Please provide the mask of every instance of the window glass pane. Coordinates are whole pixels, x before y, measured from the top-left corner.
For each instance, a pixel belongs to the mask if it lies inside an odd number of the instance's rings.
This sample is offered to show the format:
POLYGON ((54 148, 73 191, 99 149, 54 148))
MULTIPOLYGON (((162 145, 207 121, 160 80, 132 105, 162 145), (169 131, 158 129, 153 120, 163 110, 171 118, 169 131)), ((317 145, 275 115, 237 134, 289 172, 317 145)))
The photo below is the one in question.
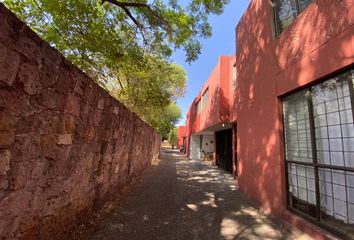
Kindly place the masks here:
POLYGON ((297 161, 312 162, 312 152, 310 130, 309 116, 308 109, 308 105, 306 95, 306 91, 302 91, 292 95, 284 99, 283 106, 284 115, 285 133, 286 159, 292 161, 297 161))
POLYGON ((312 1, 313 3, 313 0, 312 0, 299 0, 299 4, 302 12, 312 1))
POLYGON ((276 0, 275 3, 275 7, 278 29, 280 32, 282 31, 293 22, 297 15, 297 11, 296 2, 295 0, 276 0))
POLYGON ((237 69, 235 64, 233 67, 232 82, 233 88, 236 88, 237 84, 237 69))
POLYGON ((350 235, 354 236, 354 228, 352 227, 354 223, 354 173, 349 171, 345 171, 335 170, 331 169, 319 168, 320 199, 321 211, 321 220, 331 226, 342 230, 346 232, 350 235))
POLYGON ((304 166, 300 164, 289 164, 288 169, 289 199, 292 208, 295 208, 311 216, 316 217, 316 202, 314 168, 309 166, 304 166))
MULTIPOLYGON (((343 74, 311 88, 314 112, 316 135, 317 158, 319 163, 327 164, 332 166, 353 167, 354 137, 354 129, 352 113, 352 107, 348 82, 349 74, 343 74)), ((345 230, 349 227, 349 225, 354 223, 354 212, 351 211, 352 203, 352 193, 354 193, 354 172, 320 168, 319 172, 320 194, 321 210, 322 220, 332 226, 345 230)), ((354 231, 349 231, 348 234, 354 234, 354 231)))
POLYGON ((352 116, 352 108, 349 95, 350 95, 347 78, 349 74, 344 74, 317 85, 311 88, 313 107, 314 120, 316 139, 317 154, 318 162, 320 163, 339 166, 349 166, 351 163, 346 164, 345 153, 354 151, 354 128, 352 116))
POLYGON ((201 101, 199 100, 196 105, 196 115, 198 115, 200 113, 201 109, 201 101))
MULTIPOLYGON (((285 131, 285 137, 286 159, 289 161, 313 162, 312 157, 312 153, 310 127, 307 95, 306 91, 301 91, 284 99, 283 104, 285 131)), ((315 206, 316 202, 315 186, 314 171, 313 167, 301 165, 302 164, 288 164, 289 199, 289 201, 293 208, 295 208, 311 216, 316 216, 315 206)))
POLYGON ((204 93, 202 97, 202 109, 203 109, 207 106, 208 102, 208 88, 204 93))

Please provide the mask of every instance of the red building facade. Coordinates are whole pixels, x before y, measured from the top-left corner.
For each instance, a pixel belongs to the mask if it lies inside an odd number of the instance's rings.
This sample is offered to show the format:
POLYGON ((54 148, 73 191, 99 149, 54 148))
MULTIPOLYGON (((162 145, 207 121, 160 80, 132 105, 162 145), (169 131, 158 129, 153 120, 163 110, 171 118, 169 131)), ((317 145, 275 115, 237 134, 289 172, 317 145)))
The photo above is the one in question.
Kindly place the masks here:
MULTIPOLYGON (((209 77, 202 87, 200 92, 191 105, 187 114, 186 129, 186 134, 188 137, 186 142, 187 154, 190 158, 202 158, 206 154, 216 154, 216 163, 225 169, 231 172, 235 172, 235 167, 232 163, 232 125, 230 121, 230 108, 232 104, 233 94, 233 75, 235 63, 235 56, 221 56, 209 77), (228 142, 223 141, 225 134, 229 138, 228 142), (221 140, 217 141, 218 135, 221 140)), ((181 143, 184 135, 179 135, 179 140, 181 143)))
MULTIPOLYGON (((211 104, 206 112, 195 116, 199 96, 194 101, 187 115, 186 133, 189 137, 187 152, 192 155, 193 135, 209 130, 213 133, 217 148, 220 125, 232 130, 230 136, 222 135, 219 139, 232 139, 232 156, 233 172, 237 177, 240 191, 257 202, 270 214, 289 223, 319 239, 326 239, 327 231, 343 238, 354 238, 354 98, 353 88, 354 82, 354 6, 351 0, 334 1, 314 0, 278 0, 272 1, 252 0, 248 8, 236 28, 236 71, 233 67, 235 58, 222 70, 231 74, 227 76, 220 75, 221 88, 225 98, 220 94, 210 95, 217 99, 216 104, 211 104), (218 127, 210 128, 215 122, 218 127)), ((206 85, 213 79, 214 71, 206 85)), ((200 138, 201 148, 204 142, 200 138)))
POLYGON ((186 127, 184 126, 179 126, 177 130, 178 140, 178 146, 177 144, 178 149, 182 150, 185 154, 186 150, 186 141, 187 137, 186 132, 186 127))

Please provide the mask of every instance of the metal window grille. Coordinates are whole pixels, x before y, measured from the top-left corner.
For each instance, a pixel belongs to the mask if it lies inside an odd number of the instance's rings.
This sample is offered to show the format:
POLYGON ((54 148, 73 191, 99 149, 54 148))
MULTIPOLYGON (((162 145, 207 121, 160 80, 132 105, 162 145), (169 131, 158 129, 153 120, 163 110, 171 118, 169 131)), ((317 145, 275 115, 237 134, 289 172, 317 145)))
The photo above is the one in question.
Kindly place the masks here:
POLYGON ((354 71, 352 70, 343 74, 304 90, 291 95, 283 99, 285 138, 286 166, 289 209, 307 217, 322 226, 349 239, 354 239, 354 120, 354 96, 353 92, 354 78, 354 71))

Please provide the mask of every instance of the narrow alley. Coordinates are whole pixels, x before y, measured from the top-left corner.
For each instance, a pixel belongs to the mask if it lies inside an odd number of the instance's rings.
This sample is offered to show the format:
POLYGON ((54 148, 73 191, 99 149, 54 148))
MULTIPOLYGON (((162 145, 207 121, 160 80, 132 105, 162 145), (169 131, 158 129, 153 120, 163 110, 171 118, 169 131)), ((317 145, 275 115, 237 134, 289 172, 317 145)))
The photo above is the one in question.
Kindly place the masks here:
POLYGON ((150 167, 134 185, 121 204, 103 219, 96 226, 76 237, 76 239, 109 240, 120 239, 134 240, 179 239, 226 239, 312 239, 306 235, 286 229, 282 226, 271 221, 258 210, 247 202, 238 191, 234 180, 230 174, 198 160, 189 160, 176 151, 168 149, 163 149, 160 155, 159 163, 150 167))

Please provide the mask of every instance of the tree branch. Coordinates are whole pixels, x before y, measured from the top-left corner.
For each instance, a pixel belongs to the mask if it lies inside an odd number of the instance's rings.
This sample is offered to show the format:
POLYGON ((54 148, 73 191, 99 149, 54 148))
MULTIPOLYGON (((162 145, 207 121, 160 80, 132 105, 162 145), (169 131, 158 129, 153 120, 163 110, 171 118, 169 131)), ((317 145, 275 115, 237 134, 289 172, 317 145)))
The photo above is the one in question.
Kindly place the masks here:
MULTIPOLYGON (((150 5, 143 3, 136 3, 124 2, 120 2, 116 0, 102 0, 102 4, 106 2, 108 2, 117 6, 123 9, 129 17, 137 26, 142 27, 142 26, 131 13, 128 8, 128 7, 147 8, 158 20, 162 22, 174 31, 174 30, 171 25, 167 20, 163 18, 153 10, 150 6, 150 5)), ((150 18, 145 14, 144 13, 145 17, 150 18)))
POLYGON ((125 8, 128 7, 150 7, 146 4, 142 3, 138 3, 124 2, 119 2, 116 0, 102 0, 102 4, 106 2, 112 3, 113 4, 117 6, 122 8, 125 7, 125 8))
POLYGON ((132 13, 129 9, 129 7, 138 8, 142 9, 142 14, 150 21, 151 21, 151 17, 145 12, 147 11, 143 11, 143 8, 147 9, 153 16, 154 17, 161 23, 159 27, 163 29, 167 32, 171 32, 177 34, 178 34, 175 29, 171 26, 171 23, 162 17, 156 12, 151 8, 149 4, 141 3, 122 2, 115 0, 101 0, 103 5, 106 2, 108 2, 119 7, 120 8, 124 10, 127 15, 133 22, 138 28, 143 39, 143 41, 145 45, 150 45, 145 37, 145 31, 143 31, 147 28, 141 24, 132 13))
POLYGON ((108 2, 117 6, 124 10, 127 15, 139 28, 143 28, 143 26, 132 14, 128 8, 129 7, 150 7, 146 4, 140 3, 133 3, 123 2, 119 2, 115 0, 102 0, 102 4, 105 4, 103 3, 108 2))

